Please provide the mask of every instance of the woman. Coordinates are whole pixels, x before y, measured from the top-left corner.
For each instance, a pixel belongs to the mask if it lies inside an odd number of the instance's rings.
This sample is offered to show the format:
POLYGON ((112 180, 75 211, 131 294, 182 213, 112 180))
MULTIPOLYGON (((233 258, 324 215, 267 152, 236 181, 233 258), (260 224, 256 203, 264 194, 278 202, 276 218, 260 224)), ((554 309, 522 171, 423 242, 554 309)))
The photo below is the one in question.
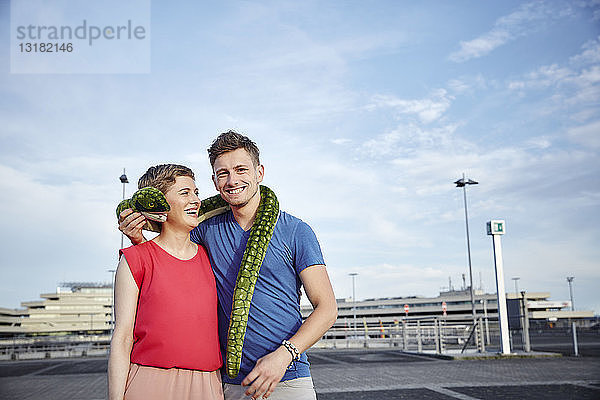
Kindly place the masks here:
POLYGON ((186 167, 172 164, 153 166, 139 179, 138 187, 152 186, 163 192, 170 206, 170 210, 158 236, 150 241, 121 250, 121 258, 115 278, 115 326, 111 344, 108 375, 110 400, 165 399, 223 399, 223 394, 219 369, 222 365, 217 332, 217 302, 215 281, 205 249, 190 241, 189 233, 198 223, 197 217, 200 204, 192 170, 186 167))

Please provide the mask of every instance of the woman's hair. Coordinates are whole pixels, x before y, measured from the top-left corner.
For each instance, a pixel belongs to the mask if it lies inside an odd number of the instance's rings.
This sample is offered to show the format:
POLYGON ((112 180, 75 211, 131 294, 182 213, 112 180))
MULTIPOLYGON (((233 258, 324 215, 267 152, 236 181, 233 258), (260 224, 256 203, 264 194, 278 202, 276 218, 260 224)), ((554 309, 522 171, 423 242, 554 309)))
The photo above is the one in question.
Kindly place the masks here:
POLYGON ((181 165, 173 164, 162 164, 160 165, 152 166, 141 176, 138 182, 138 187, 139 189, 150 186, 159 190, 163 193, 166 193, 175 182, 176 178, 179 176, 187 176, 195 179, 193 171, 189 168, 181 165))

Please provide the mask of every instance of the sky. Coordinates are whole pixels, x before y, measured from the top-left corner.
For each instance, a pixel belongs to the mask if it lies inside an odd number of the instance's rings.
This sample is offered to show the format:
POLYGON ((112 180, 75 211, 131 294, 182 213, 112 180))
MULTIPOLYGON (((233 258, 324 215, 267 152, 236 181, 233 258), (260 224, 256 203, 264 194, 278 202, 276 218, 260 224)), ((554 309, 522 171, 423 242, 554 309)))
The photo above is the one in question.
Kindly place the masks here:
POLYGON ((486 221, 504 218, 507 232, 502 238, 506 290, 514 292, 513 277, 519 277, 519 290, 551 293, 551 300, 569 300, 568 276, 574 276, 575 309, 600 312, 600 1, 330 1, 228 1, 210 5, 200 2, 152 3, 148 10, 148 58, 103 47, 105 63, 142 62, 142 72, 116 73, 107 67, 94 73, 11 73, 11 3, 0 0, 0 207, 2 214, 0 265, 0 307, 13 308, 44 293, 54 292, 59 281, 110 281, 121 239, 114 212, 124 190, 118 179, 125 167, 130 183, 125 187, 127 197, 135 191, 137 180, 149 166, 170 161, 191 166, 202 197, 215 194, 206 150, 218 133, 232 129, 248 135, 260 146, 266 184, 276 191, 282 208, 310 224, 319 239, 337 298, 352 296, 351 273, 356 273, 356 299, 407 296, 436 296, 451 284, 459 290, 468 271, 463 192, 452 183, 464 174, 480 183, 467 189, 474 286, 495 293, 495 278, 491 237, 486 235, 486 221))

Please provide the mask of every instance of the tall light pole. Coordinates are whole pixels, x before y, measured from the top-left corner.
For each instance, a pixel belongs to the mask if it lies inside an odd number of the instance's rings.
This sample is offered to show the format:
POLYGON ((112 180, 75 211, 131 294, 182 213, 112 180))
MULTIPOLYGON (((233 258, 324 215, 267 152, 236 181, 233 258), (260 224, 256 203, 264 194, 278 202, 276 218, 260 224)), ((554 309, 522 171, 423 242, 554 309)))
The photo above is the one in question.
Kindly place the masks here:
POLYGON ((518 286, 518 280, 521 278, 519 277, 512 277, 514 278, 510 278, 514 281, 515 289, 515 295, 518 300, 519 295, 518 286))
POLYGON ((470 294, 472 310, 472 314, 474 319, 476 318, 476 312, 474 300, 473 286, 472 269, 471 259, 470 244, 469 234, 468 217, 467 207, 466 186, 478 184, 478 182, 470 179, 466 179, 463 172, 462 178, 454 182, 456 185, 456 187, 463 187, 464 207, 465 212, 466 234, 467 244, 468 260, 470 283, 470 294))
MULTIPOLYGON (((129 182, 126 175, 125 171, 125 167, 123 170, 123 174, 119 177, 120 182, 122 183, 123 187, 122 199, 124 200, 125 198, 125 185, 129 182)), ((121 239, 121 250, 123 247, 124 235, 122 232, 121 239)), ((114 283, 114 278, 113 280, 113 285, 114 283)))
POLYGON ((115 317, 114 313, 115 309, 114 304, 115 284, 115 275, 116 269, 108 269, 110 270, 106 270, 111 273, 111 285, 112 289, 111 310, 111 331, 113 331, 114 333, 115 317))
MULTIPOLYGON (((578 349, 578 345, 576 329, 576 325, 574 320, 572 320, 572 333, 573 337, 574 355, 577 356, 579 355, 578 349)), ((565 279, 567 279, 569 286, 570 294, 571 306, 571 310, 575 312, 573 296, 572 283, 574 279, 574 277, 568 277, 565 279)))
POLYGON ((356 337, 356 308, 355 287, 355 277, 359 274, 354 272, 353 273, 349 273, 349 277, 350 275, 352 279, 352 290, 353 310, 353 328, 354 334, 356 337))

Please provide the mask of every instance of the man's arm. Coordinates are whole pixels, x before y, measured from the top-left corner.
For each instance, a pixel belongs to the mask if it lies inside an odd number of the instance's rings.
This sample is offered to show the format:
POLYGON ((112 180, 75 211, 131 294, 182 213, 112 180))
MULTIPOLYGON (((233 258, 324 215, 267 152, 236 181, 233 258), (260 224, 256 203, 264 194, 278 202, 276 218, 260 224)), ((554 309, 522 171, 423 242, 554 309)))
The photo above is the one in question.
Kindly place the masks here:
POLYGON ((119 229, 123 234, 129 238, 132 244, 136 245, 147 241, 143 234, 142 229, 147 221, 145 217, 141 213, 135 212, 130 209, 126 209, 121 212, 119 220, 119 229))
MULTIPOLYGON (((301 353, 307 350, 320 339, 335 322, 337 318, 337 305, 332 287, 326 269, 324 265, 313 265, 302 270, 300 274, 307 296, 314 309, 295 334, 289 339, 298 349, 301 353)), ((291 355, 284 346, 280 346, 277 350, 264 356, 258 360, 256 365, 241 383, 245 386, 250 385, 246 393, 256 399, 262 395, 265 399, 271 394, 283 376, 292 359, 291 355)))

